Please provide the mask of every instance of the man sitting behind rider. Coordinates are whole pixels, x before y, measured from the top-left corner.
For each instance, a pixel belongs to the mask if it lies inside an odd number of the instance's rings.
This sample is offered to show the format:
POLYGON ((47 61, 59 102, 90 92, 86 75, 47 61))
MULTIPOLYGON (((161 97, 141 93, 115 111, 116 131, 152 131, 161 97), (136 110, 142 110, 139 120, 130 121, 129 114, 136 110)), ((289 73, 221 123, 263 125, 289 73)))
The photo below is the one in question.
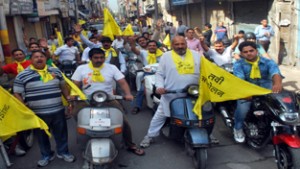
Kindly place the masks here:
MULTIPOLYGON (((131 50, 137 55, 140 57, 143 64, 145 66, 152 64, 158 63, 163 53, 159 48, 158 50, 157 42, 153 40, 149 40, 147 44, 147 49, 149 50, 140 50, 137 48, 133 39, 130 39, 131 50)), ((144 86, 142 85, 142 81, 144 77, 146 74, 143 72, 138 72, 137 75, 136 79, 136 83, 140 85, 140 88, 138 88, 138 91, 135 106, 131 113, 135 114, 138 113, 142 107, 143 103, 144 90, 144 86)))
POLYGON ((215 41, 214 44, 214 49, 210 49, 205 42, 205 38, 201 35, 199 28, 195 28, 195 32, 198 37, 200 37, 201 46, 202 46, 204 50, 210 58, 211 59, 219 66, 229 63, 232 63, 232 53, 235 48, 238 44, 239 37, 238 35, 234 35, 234 40, 232 44, 226 48, 225 49, 224 43, 220 40, 215 41))
MULTIPOLYGON (((234 68, 233 71, 234 75, 238 77, 251 83, 255 84, 264 88, 271 89, 275 93, 279 93, 282 89, 282 78, 277 64, 273 60, 267 59, 263 57, 258 56, 257 45, 253 42, 245 41, 247 42, 243 42, 239 45, 239 49, 243 58, 242 58, 234 64, 234 68)), ((237 103, 237 107, 235 113, 234 136, 235 142, 241 143, 245 141, 245 135, 243 131, 243 123, 246 116, 251 106, 251 101, 249 97, 248 99, 238 100, 237 103)))
MULTIPOLYGON (((271 59, 271 58, 265 50, 261 44, 257 43, 255 34, 251 32, 247 32, 244 36, 245 41, 248 41, 256 43, 257 49, 259 55, 269 59, 271 59)), ((235 55, 234 57, 237 59, 240 59, 240 53, 241 53, 239 49, 240 48, 236 48, 234 52, 234 56, 235 55)))
MULTIPOLYGON (((128 85, 125 79, 123 74, 119 71, 117 67, 111 64, 105 62, 106 56, 105 58, 105 53, 102 49, 98 48, 94 48, 89 51, 89 55, 90 61, 88 64, 82 65, 78 67, 71 78, 78 87, 82 89, 85 95, 90 98, 92 94, 96 91, 101 90, 105 92, 110 95, 113 95, 113 82, 116 81, 119 85, 125 94, 124 98, 127 100, 133 100, 133 97, 131 93, 128 85)), ((132 141, 132 134, 130 126, 127 120, 124 115, 123 137, 126 145, 130 151, 138 155, 143 155, 144 151, 138 148, 132 141)), ((73 110, 73 114, 76 120, 77 114, 79 110, 88 105, 84 102, 77 102, 73 110)), ((113 106, 123 110, 122 106, 116 100, 112 100, 114 101, 107 102, 107 106, 113 106)))

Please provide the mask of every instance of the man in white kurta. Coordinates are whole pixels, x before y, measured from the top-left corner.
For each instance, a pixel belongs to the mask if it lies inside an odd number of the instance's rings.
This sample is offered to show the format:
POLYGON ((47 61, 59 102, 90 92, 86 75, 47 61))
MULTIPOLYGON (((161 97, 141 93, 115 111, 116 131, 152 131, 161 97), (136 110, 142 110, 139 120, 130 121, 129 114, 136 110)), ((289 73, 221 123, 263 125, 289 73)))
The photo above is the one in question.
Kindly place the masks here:
POLYGON ((151 121, 147 134, 144 138, 140 145, 142 147, 149 147, 154 137, 158 136, 159 132, 163 125, 167 117, 170 116, 169 104, 172 99, 186 95, 184 94, 163 94, 169 90, 178 90, 183 89, 187 86, 191 84, 198 84, 199 80, 200 70, 200 55, 198 52, 187 49, 187 44, 184 37, 176 36, 172 42, 172 47, 174 52, 178 54, 183 61, 186 57, 186 54, 188 50, 192 53, 193 60, 194 64, 194 69, 193 73, 183 74, 179 74, 174 61, 172 57, 172 51, 167 52, 163 54, 160 60, 158 69, 156 73, 156 81, 157 93, 162 94, 161 100, 157 110, 151 121))

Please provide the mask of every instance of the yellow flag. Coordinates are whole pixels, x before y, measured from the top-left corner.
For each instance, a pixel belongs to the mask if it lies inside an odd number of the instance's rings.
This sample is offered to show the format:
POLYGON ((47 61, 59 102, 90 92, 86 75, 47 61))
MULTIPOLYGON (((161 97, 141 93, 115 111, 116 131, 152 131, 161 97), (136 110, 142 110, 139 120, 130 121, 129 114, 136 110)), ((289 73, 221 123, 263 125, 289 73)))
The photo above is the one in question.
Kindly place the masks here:
MULTIPOLYGON (((87 100, 87 98, 83 92, 79 89, 77 85, 76 85, 68 78, 62 73, 64 79, 69 86, 71 90, 71 95, 76 96, 80 96, 78 97, 82 100, 87 100)), ((53 63, 52 62, 52 66, 56 68, 58 67, 53 63)), ((66 107, 65 103, 66 105, 66 100, 63 100, 63 103, 66 107)), ((64 97, 63 99, 65 99, 64 97)))
POLYGON ((51 48, 51 54, 52 54, 56 51, 56 47, 55 43, 52 43, 51 48))
POLYGON ((168 33, 167 35, 163 41, 163 44, 167 46, 169 50, 171 47, 171 43, 170 36, 168 33))
POLYGON ((230 100, 235 100, 245 98, 256 95, 263 95, 271 93, 271 90, 263 88, 259 86, 252 84, 233 75, 207 60, 205 57, 201 57, 201 67, 199 81, 200 86, 199 87, 199 97, 194 107, 193 111, 197 115, 199 119, 202 119, 201 109, 202 105, 208 101, 215 102, 220 102, 230 100), (237 87, 234 89, 233 91, 233 87, 237 87))
POLYGON ((60 46, 64 45, 64 42, 62 37, 61 32, 57 31, 56 32, 58 43, 59 48, 60 46))
POLYGON ((114 18, 111 14, 107 8, 104 8, 103 12, 104 18, 104 28, 102 34, 104 36, 111 38, 111 40, 114 40, 114 35, 121 36, 122 34, 122 32, 120 28, 116 22, 114 18))
POLYGON ((81 19, 79 19, 78 22, 79 25, 82 25, 86 23, 86 21, 81 19))
POLYGON ((47 130, 49 129, 46 123, 37 116, 36 116, 34 112, 27 107, 17 99, 0 86, 0 135, 0 139, 5 140, 9 138, 11 136, 15 135, 15 133, 26 130, 37 128, 43 129, 49 137, 51 136, 50 132, 47 130))
POLYGON ((134 35, 134 31, 133 31, 131 23, 130 25, 129 23, 123 32, 123 35, 126 36, 133 36, 134 35))

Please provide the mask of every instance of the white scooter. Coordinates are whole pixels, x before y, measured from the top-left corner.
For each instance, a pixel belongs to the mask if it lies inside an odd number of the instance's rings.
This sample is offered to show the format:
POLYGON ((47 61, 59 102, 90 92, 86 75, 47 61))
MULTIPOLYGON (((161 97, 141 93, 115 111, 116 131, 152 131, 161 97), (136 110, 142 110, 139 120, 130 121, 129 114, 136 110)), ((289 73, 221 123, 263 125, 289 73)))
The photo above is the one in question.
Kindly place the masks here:
POLYGON ((154 64, 148 65, 143 68, 143 71, 147 73, 149 73, 152 75, 148 75, 144 77, 145 92, 147 107, 154 111, 155 112, 159 104, 160 100, 160 95, 156 94, 155 91, 156 90, 155 83, 155 74, 157 70, 158 66, 158 63, 154 64))
POLYGON ((123 123, 123 115, 122 111, 117 108, 109 106, 103 106, 104 103, 111 100, 120 100, 124 98, 121 96, 114 96, 108 95, 102 91, 97 91, 92 94, 92 97, 90 103, 90 107, 86 107, 81 109, 78 114, 77 131, 80 135, 88 140, 83 154, 85 161, 83 168, 88 169, 103 169, 110 168, 112 161, 117 157, 118 153, 117 147, 119 147, 118 142, 121 144, 122 137, 123 123))

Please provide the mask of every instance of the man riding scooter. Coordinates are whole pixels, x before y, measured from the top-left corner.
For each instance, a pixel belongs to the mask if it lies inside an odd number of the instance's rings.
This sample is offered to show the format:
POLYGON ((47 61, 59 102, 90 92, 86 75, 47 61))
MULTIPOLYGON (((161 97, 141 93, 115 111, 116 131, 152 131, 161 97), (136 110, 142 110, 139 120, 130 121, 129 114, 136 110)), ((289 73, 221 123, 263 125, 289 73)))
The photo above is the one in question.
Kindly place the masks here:
MULTIPOLYGON (((128 85, 125 79, 123 74, 119 71, 117 67, 111 64, 105 62, 105 53, 102 49, 98 48, 94 48, 89 51, 89 57, 90 61, 89 64, 82 65, 78 67, 71 78, 78 87, 83 90, 84 94, 89 98, 91 97, 91 94, 98 90, 102 90, 108 94, 113 95, 113 88, 112 84, 114 80, 118 83, 125 94, 124 98, 127 100, 133 100, 133 97, 131 93, 128 85)), ((132 152, 137 155, 144 155, 144 151, 136 146, 132 141, 132 134, 130 126, 127 120, 124 115, 123 137, 128 150, 132 152)), ((76 119, 79 110, 84 107, 89 106, 84 101, 79 101, 74 105, 73 114, 76 119)), ((113 106, 123 110, 122 106, 116 100, 112 100, 114 101, 109 102, 107 106, 113 106)))

